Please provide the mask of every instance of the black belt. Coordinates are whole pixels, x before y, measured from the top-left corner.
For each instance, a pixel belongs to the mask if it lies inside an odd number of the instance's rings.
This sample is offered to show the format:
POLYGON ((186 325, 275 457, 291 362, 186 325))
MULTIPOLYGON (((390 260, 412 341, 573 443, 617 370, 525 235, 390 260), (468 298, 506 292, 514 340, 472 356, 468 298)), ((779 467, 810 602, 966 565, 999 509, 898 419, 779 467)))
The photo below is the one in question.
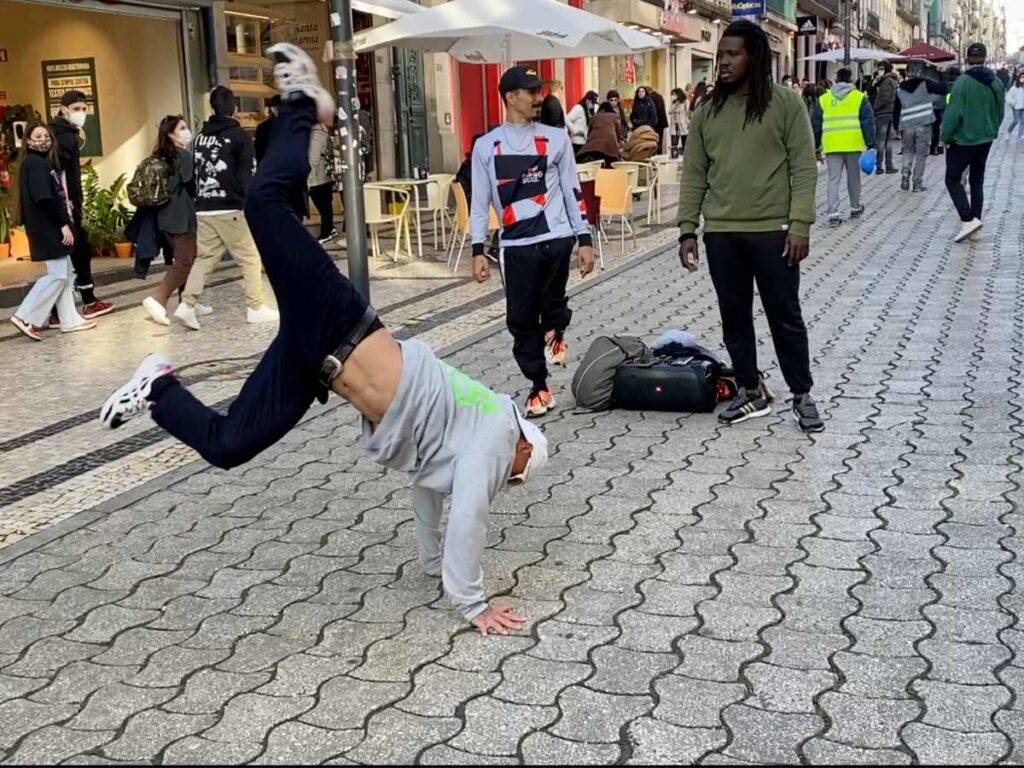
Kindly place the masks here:
POLYGON ((347 339, 335 349, 333 353, 327 355, 321 365, 318 379, 321 384, 330 390, 332 381, 342 372, 344 364, 356 347, 364 338, 366 333, 377 319, 377 315, 373 307, 368 305, 363 315, 347 339))

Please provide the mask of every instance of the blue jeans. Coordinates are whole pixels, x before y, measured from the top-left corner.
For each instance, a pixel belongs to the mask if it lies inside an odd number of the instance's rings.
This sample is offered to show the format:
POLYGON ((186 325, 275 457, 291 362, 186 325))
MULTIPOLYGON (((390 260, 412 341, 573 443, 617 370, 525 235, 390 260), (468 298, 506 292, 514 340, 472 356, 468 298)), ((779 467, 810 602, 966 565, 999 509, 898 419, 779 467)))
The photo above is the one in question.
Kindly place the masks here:
POLYGON ((1013 109, 1013 119, 1007 130, 1007 135, 1012 134, 1016 126, 1018 132, 1018 137, 1024 136, 1024 109, 1013 109))
MULTIPOLYGON (((280 310, 280 331, 224 416, 202 404, 171 376, 154 383, 152 416, 157 423, 180 441, 196 449, 209 463, 226 469, 247 462, 289 432, 324 390, 317 381, 323 359, 352 337, 369 304, 340 271, 302 223, 310 131, 316 118, 311 101, 282 104, 271 131, 268 148, 245 200, 245 215, 280 310)), ((382 327, 378 320, 365 335, 382 327)))

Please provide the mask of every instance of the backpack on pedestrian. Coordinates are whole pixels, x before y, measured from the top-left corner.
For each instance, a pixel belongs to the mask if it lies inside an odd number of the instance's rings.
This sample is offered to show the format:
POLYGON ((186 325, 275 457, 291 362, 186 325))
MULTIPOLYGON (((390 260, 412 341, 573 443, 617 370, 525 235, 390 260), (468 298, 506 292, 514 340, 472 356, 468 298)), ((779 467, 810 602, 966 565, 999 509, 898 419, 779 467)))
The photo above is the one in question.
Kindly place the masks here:
POLYGON ((173 171, 170 165, 164 158, 157 156, 146 157, 138 166, 127 188, 128 198, 132 205, 139 207, 160 207, 168 203, 170 199, 170 182, 173 171))

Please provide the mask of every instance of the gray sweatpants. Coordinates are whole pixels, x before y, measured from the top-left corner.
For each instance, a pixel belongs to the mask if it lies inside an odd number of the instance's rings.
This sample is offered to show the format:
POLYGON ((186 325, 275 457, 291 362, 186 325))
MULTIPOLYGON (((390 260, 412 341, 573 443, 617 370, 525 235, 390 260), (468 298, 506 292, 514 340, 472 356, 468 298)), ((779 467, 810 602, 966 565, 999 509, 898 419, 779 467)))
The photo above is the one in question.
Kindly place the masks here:
POLYGON ((932 128, 931 124, 903 130, 902 146, 903 146, 902 174, 906 176, 912 173, 913 187, 922 187, 932 136, 932 128))
POLYGON ((841 152, 826 155, 826 159, 828 174, 827 201, 827 212, 829 216, 838 216, 840 203, 840 188, 844 169, 846 170, 847 182, 851 208, 856 209, 860 207, 861 193, 861 184, 859 160, 861 152, 841 152))

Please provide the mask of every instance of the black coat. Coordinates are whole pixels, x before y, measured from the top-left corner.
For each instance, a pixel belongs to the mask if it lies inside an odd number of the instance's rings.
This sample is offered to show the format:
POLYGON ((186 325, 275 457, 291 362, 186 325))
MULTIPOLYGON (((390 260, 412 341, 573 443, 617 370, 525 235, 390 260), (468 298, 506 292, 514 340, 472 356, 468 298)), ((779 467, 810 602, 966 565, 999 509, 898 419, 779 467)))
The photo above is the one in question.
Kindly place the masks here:
POLYGON ((22 164, 19 175, 19 186, 21 218, 29 241, 32 262, 60 259, 70 255, 71 247, 63 245, 62 227, 71 223, 59 178, 48 158, 36 152, 28 151, 22 164))
POLYGON ((544 125, 563 129, 566 127, 564 107, 556 96, 549 94, 542 102, 539 122, 544 125))
POLYGON ((657 131, 659 122, 655 102, 649 97, 635 100, 632 109, 630 117, 633 128, 636 128, 642 125, 646 125, 657 131))
POLYGON ((65 184, 67 195, 72 207, 72 216, 75 226, 80 227, 82 222, 83 194, 81 175, 81 161, 79 141, 80 136, 79 129, 62 117, 58 117, 50 125, 56 137, 60 166, 65 178, 65 184))
POLYGON ((190 234, 196 232, 195 187, 193 171, 193 157, 190 151, 180 149, 175 153, 169 190, 171 199, 159 210, 158 220, 160 231, 170 234, 190 234))

